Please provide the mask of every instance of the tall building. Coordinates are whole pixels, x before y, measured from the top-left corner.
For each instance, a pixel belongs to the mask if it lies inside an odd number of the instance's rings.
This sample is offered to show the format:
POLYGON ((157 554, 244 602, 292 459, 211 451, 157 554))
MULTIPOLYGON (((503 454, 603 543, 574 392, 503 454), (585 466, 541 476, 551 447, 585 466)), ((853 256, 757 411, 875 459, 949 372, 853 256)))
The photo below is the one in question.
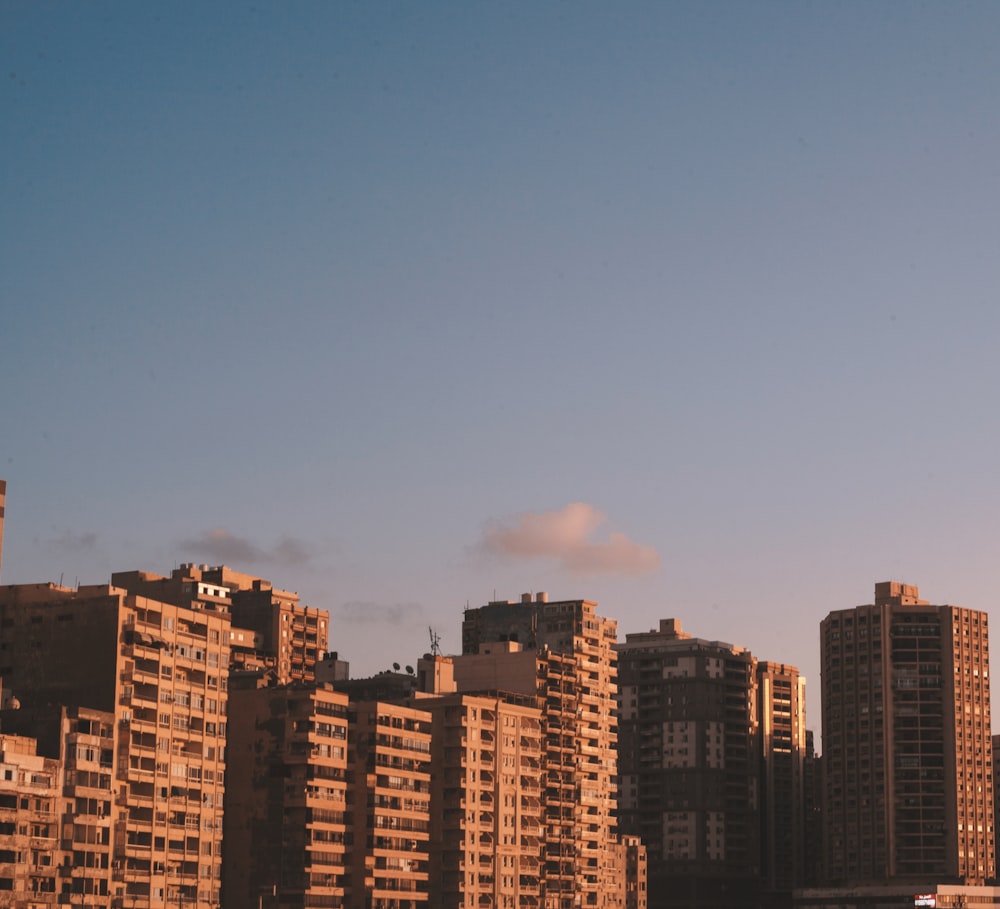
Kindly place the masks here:
MULTIPOLYGON (((625 642, 618 644, 621 724, 619 813, 623 832, 639 836, 648 850, 649 908, 756 906, 761 888, 761 797, 760 706, 756 692, 758 675, 757 662, 746 648, 691 637, 676 619, 663 619, 657 631, 627 634, 625 642)), ((767 671, 762 678, 780 683, 782 695, 775 693, 765 713, 777 734, 771 748, 788 749, 795 760, 797 708, 792 708, 796 683, 784 672, 767 671)), ((781 789, 776 778, 770 788, 777 803, 781 789)), ((794 815, 791 798, 779 804, 794 815)))
MULTIPOLYGON (((51 584, 0 586, 0 678, 20 704, 18 721, 24 734, 34 725, 43 755, 58 757, 61 737, 45 730, 58 729, 63 709, 91 708, 119 718, 95 765, 75 764, 70 769, 95 773, 113 766, 113 836, 110 905, 152 909, 183 904, 191 909, 214 909, 219 906, 230 618, 217 602, 203 601, 184 607, 156 601, 107 584, 72 589, 51 584)), ((78 723, 76 737, 94 736, 78 723)), ((85 860, 93 850, 72 848, 85 860)), ((83 875, 71 882, 93 880, 96 875, 83 875)), ((107 826, 93 821, 94 830, 107 826)))
POLYGON ((462 909, 467 906, 487 906, 503 909, 541 906, 544 829, 541 776, 543 750, 540 710, 534 698, 503 696, 489 697, 454 693, 415 701, 432 716, 432 764, 436 770, 431 779, 431 802, 438 808, 432 812, 430 846, 430 904, 438 909, 462 909))
POLYGON ((329 628, 328 611, 301 604, 297 593, 277 588, 268 580, 232 570, 226 566, 213 566, 184 563, 166 578, 144 571, 119 572, 112 575, 112 584, 127 589, 130 593, 189 608, 210 608, 228 612, 232 618, 230 637, 231 658, 235 669, 267 669, 278 684, 315 681, 315 668, 326 652, 329 628))
POLYGON ((425 711, 412 706, 376 701, 350 703, 349 789, 352 842, 347 851, 349 887, 345 904, 350 909, 421 909, 428 906, 429 877, 431 716, 425 711))
POLYGON ((453 662, 458 691, 503 690, 538 696, 543 715, 544 751, 543 767, 545 823, 543 889, 545 909, 623 906, 625 901, 624 847, 617 834, 616 808, 617 728, 615 697, 617 691, 616 622, 596 614, 596 604, 586 600, 548 601, 545 593, 533 598, 525 593, 520 602, 498 601, 465 612, 463 623, 463 655, 453 662))
POLYGON ((805 723, 805 680, 795 666, 762 660, 757 663, 756 676, 761 766, 761 875, 764 894, 789 894, 804 883, 807 851, 806 822, 807 787, 806 766, 808 751, 805 723))
POLYGON ((328 686, 263 686, 260 679, 234 677, 230 692, 229 763, 224 825, 223 906, 227 909, 261 906, 265 909, 344 906, 347 881, 346 849, 352 834, 347 806, 347 781, 348 697, 328 686))
POLYGON ((876 583, 874 604, 831 612, 821 623, 823 732, 825 787, 825 873, 829 883, 841 885, 898 881, 982 884, 996 875, 987 618, 986 612, 949 605, 936 606, 920 598, 918 587, 894 582, 876 583))
POLYGON ((59 847, 60 767, 57 758, 47 758, 37 753, 37 743, 34 738, 0 733, 0 906, 57 906, 61 868, 59 847))
POLYGON ((121 901, 109 898, 115 889, 116 868, 114 862, 115 832, 125 830, 125 814, 115 802, 112 784, 115 759, 116 719, 113 713, 80 707, 62 709, 60 719, 60 758, 63 782, 60 813, 62 862, 59 886, 61 904, 70 906, 121 905, 121 901))

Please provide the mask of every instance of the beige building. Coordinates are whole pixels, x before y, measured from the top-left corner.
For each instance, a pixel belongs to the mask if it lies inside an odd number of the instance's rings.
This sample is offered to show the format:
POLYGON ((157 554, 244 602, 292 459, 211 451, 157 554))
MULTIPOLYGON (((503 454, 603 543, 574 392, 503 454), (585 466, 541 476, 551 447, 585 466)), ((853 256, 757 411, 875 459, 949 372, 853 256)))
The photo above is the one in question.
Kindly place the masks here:
POLYGON ((61 904, 74 906, 121 905, 121 899, 113 899, 115 870, 114 855, 115 833, 125 829, 124 812, 115 804, 113 782, 117 746, 116 719, 113 713, 82 707, 74 707, 61 710, 60 727, 62 786, 60 805, 60 852, 59 887, 61 904))
POLYGON ((996 875, 987 613, 951 605, 935 606, 920 598, 918 587, 894 582, 876 583, 874 604, 831 612, 821 623, 823 727, 825 790, 825 871, 828 882, 839 885, 893 881, 982 884, 996 875))
POLYGON ((38 755, 34 738, 0 733, 0 907, 50 907, 58 904, 60 885, 59 845, 60 829, 60 766, 58 760, 38 755))
POLYGON ((348 850, 347 861, 350 884, 345 905, 351 909, 416 909, 428 906, 429 872, 431 745, 431 717, 426 711, 400 704, 376 701, 351 702, 349 713, 351 727, 349 754, 352 844, 348 850))
POLYGON ((227 909, 259 906, 271 909, 344 906, 347 881, 346 850, 352 831, 347 805, 347 781, 348 697, 328 686, 289 685, 268 687, 259 679, 247 678, 235 680, 230 692, 229 763, 224 829, 223 906, 227 909))
POLYGON ((541 712, 534 697, 526 698, 453 694, 416 700, 432 717, 432 765, 436 770, 431 779, 432 815, 430 833, 430 904, 441 909, 538 907, 542 905, 541 887, 544 856, 544 811, 540 777, 543 760, 541 712))
POLYGON ((184 563, 167 577, 139 571, 112 574, 112 583, 139 595, 180 606, 199 608, 206 607, 228 612, 233 619, 229 637, 233 669, 269 670, 277 684, 315 681, 317 664, 326 654, 329 629, 328 611, 301 604, 297 593, 275 588, 269 580, 232 570, 226 566, 213 566, 184 563))
POLYGON ((573 907, 617 907, 625 905, 627 884, 620 870, 626 866, 625 847, 618 837, 615 816, 617 801, 617 715, 615 697, 617 691, 616 622, 596 614, 596 603, 584 600, 549 602, 543 593, 534 598, 526 594, 520 602, 498 601, 465 612, 463 624, 463 655, 454 659, 454 677, 459 692, 504 691, 537 696, 542 711, 543 765, 541 774, 545 827, 542 897, 545 909, 569 909, 573 907))
POLYGON ((40 731, 50 726, 60 707, 93 709, 115 714, 113 793, 114 836, 112 845, 111 904, 129 908, 186 905, 212 909, 219 905, 230 617, 216 602, 200 601, 187 608, 154 601, 108 584, 71 589, 51 584, 0 586, 0 671, 5 685, 20 702, 24 723, 35 721, 40 731))

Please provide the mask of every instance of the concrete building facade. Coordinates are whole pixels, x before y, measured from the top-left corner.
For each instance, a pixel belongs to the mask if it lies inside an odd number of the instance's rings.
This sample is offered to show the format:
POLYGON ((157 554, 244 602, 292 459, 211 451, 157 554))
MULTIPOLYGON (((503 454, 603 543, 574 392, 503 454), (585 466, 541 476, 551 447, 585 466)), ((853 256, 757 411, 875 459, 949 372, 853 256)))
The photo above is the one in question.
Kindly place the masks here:
POLYGON ((621 731, 619 812, 623 832, 640 837, 648 852, 649 907, 756 906, 761 892, 761 766, 759 701, 757 695, 757 660, 743 647, 690 637, 676 619, 664 619, 655 631, 628 634, 619 648, 621 731))
POLYGON ((268 580, 233 570, 226 566, 213 566, 184 563, 166 578, 142 570, 112 574, 112 584, 126 589, 134 594, 188 608, 213 608, 231 614, 230 649, 234 669, 268 670, 277 684, 315 681, 317 664, 326 654, 329 630, 328 611, 300 604, 298 594, 277 588, 268 580))
POLYGON ((823 727, 825 791, 825 873, 829 883, 840 885, 894 881, 983 884, 996 875, 987 613, 950 605, 937 606, 921 599, 916 586, 893 582, 876 583, 874 604, 832 612, 821 622, 823 727))
POLYGON ((140 909, 184 904, 194 909, 214 909, 219 906, 230 618, 215 603, 189 609, 136 596, 117 586, 99 585, 70 589, 51 584, 0 586, 0 674, 21 705, 22 732, 34 727, 44 754, 58 755, 59 736, 45 730, 58 729, 61 708, 90 708, 115 715, 113 794, 115 823, 112 853, 110 904, 140 909))
POLYGON ((347 804, 348 697, 328 686, 266 685, 260 677, 233 678, 230 692, 229 765, 224 830, 226 852, 223 867, 222 906, 228 909, 259 905, 268 909, 300 909, 307 907, 341 907, 347 904, 347 850, 352 831, 347 804))
POLYGON ((431 780, 432 806, 430 849, 430 905, 445 909, 462 909, 479 906, 506 909, 541 907, 545 830, 541 780, 543 760, 541 712, 534 697, 455 695, 422 698, 417 701, 432 717, 432 765, 437 769, 431 780))
POLYGON ((349 758, 352 841, 347 854, 349 887, 346 905, 352 909, 418 909, 429 905, 429 877, 431 717, 426 711, 401 704, 375 701, 352 702, 349 711, 351 730, 349 758))
POLYGON ((760 804, 761 880, 764 898, 776 902, 804 884, 807 855, 806 817, 807 789, 806 763, 809 752, 807 743, 805 679, 793 665, 761 660, 757 663, 756 677, 761 765, 761 783, 760 804))
POLYGON ((538 696, 542 711, 544 740, 543 793, 545 825, 543 892, 545 909, 623 906, 625 901, 624 848, 616 832, 618 732, 615 698, 617 691, 616 622, 596 614, 596 604, 586 600, 549 601, 544 593, 534 598, 526 594, 520 602, 498 601, 465 612, 463 623, 463 655, 453 662, 458 691, 508 691, 538 696))
POLYGON ((60 886, 60 796, 61 770, 58 760, 38 755, 36 739, 12 734, 0 734, 0 907, 30 907, 36 909, 58 905, 60 886))

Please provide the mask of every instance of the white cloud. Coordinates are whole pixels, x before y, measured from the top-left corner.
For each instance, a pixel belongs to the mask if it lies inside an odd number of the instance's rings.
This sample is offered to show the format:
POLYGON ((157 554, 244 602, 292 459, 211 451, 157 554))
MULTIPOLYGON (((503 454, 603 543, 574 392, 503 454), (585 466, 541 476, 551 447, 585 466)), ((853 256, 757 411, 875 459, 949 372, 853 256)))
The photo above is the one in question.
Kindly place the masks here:
POLYGON ((513 558, 552 558, 564 569, 573 575, 634 575, 659 571, 661 560, 654 547, 636 543, 620 532, 610 532, 605 540, 595 538, 599 529, 608 522, 605 514, 586 502, 570 503, 561 510, 537 513, 524 512, 506 521, 491 521, 485 529, 478 548, 491 555, 513 558))

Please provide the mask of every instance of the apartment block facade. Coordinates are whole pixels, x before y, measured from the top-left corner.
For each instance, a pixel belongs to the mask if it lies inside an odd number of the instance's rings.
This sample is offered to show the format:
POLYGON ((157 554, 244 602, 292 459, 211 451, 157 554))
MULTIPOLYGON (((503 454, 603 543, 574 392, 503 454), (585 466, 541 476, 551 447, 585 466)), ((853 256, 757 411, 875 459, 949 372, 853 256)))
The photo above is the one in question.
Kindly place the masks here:
POLYGON ((352 734, 349 745, 351 842, 347 857, 350 887, 346 904, 351 909, 418 909, 429 905, 429 871, 431 744, 431 716, 424 710, 402 704, 377 701, 363 701, 350 704, 349 713, 352 734))
POLYGON ((498 601, 465 612, 463 623, 463 654, 453 662, 458 691, 507 691, 538 696, 543 715, 544 753, 543 767, 545 823, 543 900, 545 909, 623 906, 625 900, 624 847, 617 834, 616 808, 618 737, 615 697, 617 691, 616 622, 596 614, 596 604, 586 600, 549 601, 544 593, 534 598, 526 594, 520 602, 498 601))
POLYGON ((832 612, 821 622, 823 727, 825 790, 825 872, 827 881, 836 885, 893 881, 982 884, 996 875, 987 613, 950 605, 935 606, 920 598, 918 587, 896 582, 876 583, 875 603, 832 612))
POLYGON ((226 566, 213 566, 184 563, 166 578, 142 570, 112 574, 112 584, 137 595, 188 608, 206 608, 224 611, 231 615, 230 648, 232 666, 236 669, 267 670, 278 684, 316 681, 316 664, 326 655, 329 630, 328 611, 301 604, 297 593, 276 588, 269 580, 232 570, 226 566))
POLYGON ((542 715, 534 697, 487 697, 455 693, 416 700, 432 717, 432 765, 437 769, 431 780, 432 812, 430 846, 430 904, 441 909, 462 909, 479 906, 506 909, 541 907, 545 833, 541 778, 543 762, 542 715))
POLYGON ((38 909, 57 905, 60 888, 60 796, 61 770, 58 759, 38 755, 36 739, 12 734, 0 734, 0 907, 28 907, 38 909))
POLYGON ((788 894, 805 883, 808 839, 806 834, 807 766, 809 747, 807 742, 805 680, 795 665, 759 660, 756 669, 756 690, 761 766, 760 819, 761 867, 762 896, 777 901, 779 894, 788 894))
POLYGON ((743 647, 690 637, 675 619, 664 619, 656 631, 629 634, 618 647, 620 682, 621 728, 619 813, 623 832, 640 837, 648 851, 649 907, 732 907, 757 905, 761 890, 761 794, 760 707, 757 695, 757 660, 743 647))
POLYGON ((116 718, 114 713, 82 707, 74 707, 61 710, 59 735, 61 744, 59 764, 61 773, 59 890, 61 904, 73 906, 114 905, 118 896, 113 882, 115 873, 121 866, 121 859, 115 864, 115 850, 125 826, 124 814, 115 801, 113 786, 116 755, 116 718))
POLYGON ((234 675, 230 690, 229 763, 224 828, 226 856, 223 866, 223 908, 261 906, 270 909, 295 909, 346 906, 347 848, 352 839, 352 825, 348 810, 348 697, 326 685, 266 685, 261 677, 234 675))
MULTIPOLYGON (((227 612, 208 607, 184 608, 134 595, 119 586, 99 585, 70 589, 51 584, 0 586, 0 671, 6 688, 19 700, 19 731, 32 733, 52 756, 58 755, 59 737, 47 731, 59 727, 60 708, 88 708, 115 715, 114 734, 103 746, 96 766, 79 765, 79 752, 67 756, 68 770, 99 774, 108 744, 113 754, 112 801, 113 843, 108 905, 139 908, 180 905, 216 909, 220 894, 230 618, 227 612)), ((73 849, 85 857, 93 850, 73 849)), ((87 821, 98 830, 107 824, 87 821)), ((82 879, 98 879, 96 871, 82 879)))

